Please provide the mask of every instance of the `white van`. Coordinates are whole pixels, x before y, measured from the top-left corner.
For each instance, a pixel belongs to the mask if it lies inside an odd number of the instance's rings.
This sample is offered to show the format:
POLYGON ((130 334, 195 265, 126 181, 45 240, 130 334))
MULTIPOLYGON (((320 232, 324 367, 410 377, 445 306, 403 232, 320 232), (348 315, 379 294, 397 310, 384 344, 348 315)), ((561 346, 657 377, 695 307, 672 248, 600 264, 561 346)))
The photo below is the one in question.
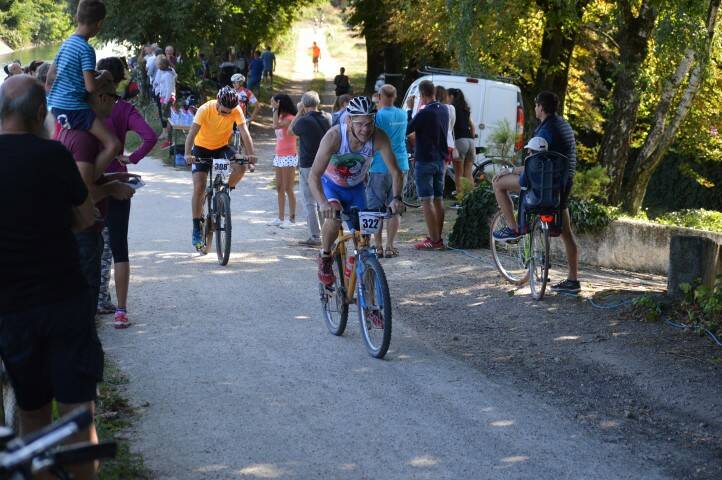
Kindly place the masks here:
POLYGON ((428 80, 432 81, 435 86, 442 86, 447 89, 452 88, 457 88, 463 91, 466 100, 470 108, 471 118, 476 128, 477 135, 476 144, 477 155, 494 156, 498 154, 496 146, 491 143, 489 138, 493 131, 502 123, 506 121, 515 133, 514 152, 523 147, 524 112, 520 88, 515 85, 496 80, 468 77, 446 70, 426 68, 427 74, 415 80, 407 90, 402 106, 406 106, 406 98, 410 95, 414 95, 416 99, 414 104, 413 115, 418 109, 420 98, 418 91, 418 86, 421 81, 428 80))

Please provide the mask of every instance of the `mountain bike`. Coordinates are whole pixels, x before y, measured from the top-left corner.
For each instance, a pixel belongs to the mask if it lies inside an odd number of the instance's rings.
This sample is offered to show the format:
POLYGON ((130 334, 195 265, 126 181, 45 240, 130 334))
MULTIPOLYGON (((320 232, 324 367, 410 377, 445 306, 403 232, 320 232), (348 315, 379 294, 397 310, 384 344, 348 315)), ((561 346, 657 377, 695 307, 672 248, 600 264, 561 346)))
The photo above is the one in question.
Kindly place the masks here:
MULTIPOLYGON (((319 291, 325 323, 331 334, 338 336, 344 334, 347 323, 350 304, 357 304, 361 333, 368 353, 375 358, 383 358, 387 352, 390 344, 392 328, 392 312, 389 288, 384 271, 377 257, 375 246, 370 246, 370 236, 379 231, 383 225, 383 220, 392 217, 391 211, 361 211, 353 208, 350 213, 350 233, 344 233, 343 226, 339 229, 338 237, 331 251, 335 280, 334 284, 329 286, 319 283, 319 291), (353 252, 347 257, 347 241, 353 241, 353 252)), ((340 213, 336 218, 341 219, 340 213)))
POLYGON ((21 438, 16 437, 14 431, 7 427, 0 427, 0 480, 29 480, 35 477, 38 473, 47 471, 57 479, 68 480, 72 478, 66 471, 67 467, 116 457, 117 445, 113 442, 105 442, 98 444, 84 442, 58 447, 61 442, 88 427, 92 422, 92 416, 88 410, 80 408, 72 412, 40 431, 21 438))
POLYGON ((209 158, 195 157, 193 163, 207 165, 211 168, 208 173, 208 184, 205 193, 203 212, 201 220, 201 229, 203 245, 199 250, 204 255, 208 253, 215 233, 215 240, 217 257, 219 265, 227 265, 230 254, 232 229, 229 187, 228 181, 232 172, 231 164, 243 165, 250 163, 244 156, 236 155, 233 159, 219 158, 209 158))

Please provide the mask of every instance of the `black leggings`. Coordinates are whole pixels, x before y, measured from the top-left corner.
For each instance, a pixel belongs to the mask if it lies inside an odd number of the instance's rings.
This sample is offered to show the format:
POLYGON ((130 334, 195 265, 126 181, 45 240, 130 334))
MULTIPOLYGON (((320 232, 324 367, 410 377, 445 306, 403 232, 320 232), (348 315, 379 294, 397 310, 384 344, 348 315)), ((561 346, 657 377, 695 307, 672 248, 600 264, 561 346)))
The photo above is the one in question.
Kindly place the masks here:
POLYGON ((129 261, 128 250, 128 233, 129 217, 131 202, 130 200, 118 200, 111 198, 108 201, 108 207, 106 219, 106 225, 108 229, 110 238, 110 245, 113 257, 114 263, 121 263, 129 261))

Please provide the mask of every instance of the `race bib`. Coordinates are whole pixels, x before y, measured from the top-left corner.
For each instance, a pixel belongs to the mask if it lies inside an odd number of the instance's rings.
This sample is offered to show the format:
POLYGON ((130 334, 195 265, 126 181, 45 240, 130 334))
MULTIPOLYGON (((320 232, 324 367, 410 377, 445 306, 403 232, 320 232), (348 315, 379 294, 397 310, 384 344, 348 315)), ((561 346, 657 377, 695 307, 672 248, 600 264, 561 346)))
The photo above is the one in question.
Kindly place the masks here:
POLYGON ((222 179, 226 182, 231 172, 230 165, 230 161, 226 159, 213 159, 213 169, 215 173, 221 175, 222 179))
POLYGON ((368 235, 377 233, 381 227, 383 222, 384 213, 376 212, 359 212, 359 219, 361 234, 368 235))

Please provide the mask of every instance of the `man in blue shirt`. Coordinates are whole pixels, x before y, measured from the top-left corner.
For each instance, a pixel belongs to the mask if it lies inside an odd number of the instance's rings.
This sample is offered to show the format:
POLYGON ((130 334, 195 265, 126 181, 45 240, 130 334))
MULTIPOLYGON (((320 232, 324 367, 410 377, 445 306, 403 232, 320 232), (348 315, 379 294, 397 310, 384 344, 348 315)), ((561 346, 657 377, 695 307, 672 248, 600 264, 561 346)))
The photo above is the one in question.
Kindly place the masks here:
POLYGON ((263 60, 261 60, 261 51, 256 51, 254 55, 254 59, 250 62, 249 71, 249 75, 247 85, 248 88, 258 95, 258 91, 260 84, 261 79, 264 66, 263 60))
MULTIPOLYGON (((405 176, 409 170, 406 143, 407 115, 403 110, 394 106, 397 95, 396 87, 387 84, 382 86, 379 92, 379 109, 376 115, 375 125, 387 134, 391 142, 392 150, 396 158, 396 164, 405 176)), ((369 172, 369 177, 366 190, 368 208, 373 210, 387 207, 393 199, 392 184, 392 178, 386 166, 380 153, 376 151, 369 172)), ((398 256, 398 251, 394 246, 394 241, 400 225, 400 216, 395 215, 386 222, 387 228, 387 237, 386 248, 382 249, 382 231, 377 232, 374 236, 378 257, 393 257, 398 256)))
POLYGON ((273 72, 275 71, 276 63, 276 59, 275 54, 271 51, 271 47, 267 45, 265 50, 261 56, 263 64, 262 78, 269 78, 269 86, 272 87, 273 83, 273 72))
MULTIPOLYGON (((546 140, 549 151, 561 153, 569 159, 569 181, 566 187, 562 192, 560 206, 562 217, 562 227, 561 238, 564 244, 569 268, 567 279, 551 286, 553 291, 575 293, 580 292, 580 284, 577 277, 578 273, 578 247, 571 228, 571 220, 568 208, 568 200, 576 167, 576 146, 574 134, 570 125, 557 113, 558 107, 558 98, 554 93, 545 91, 539 93, 535 99, 535 116, 541 122, 532 135, 546 140)), ((523 171, 523 167, 519 167, 511 171, 505 171, 497 174, 493 180, 493 184, 497 201, 506 218, 509 225, 516 225, 514 218, 512 203, 508 195, 509 191, 520 191, 520 175, 523 171)), ((495 239, 499 241, 507 241, 516 239, 520 237, 520 233, 510 227, 506 227, 493 233, 495 239)))
POLYGON ((434 85, 430 80, 421 81, 418 88, 423 107, 411 120, 411 111, 415 100, 413 95, 409 96, 407 100, 408 115, 409 121, 406 134, 415 134, 415 178, 418 196, 421 202, 429 234, 426 238, 415 245, 416 249, 429 250, 437 250, 445 248, 442 238, 444 215, 443 195, 445 166, 444 160, 448 154, 447 135, 449 120, 449 111, 446 105, 441 104, 435 100, 435 94, 434 85))

